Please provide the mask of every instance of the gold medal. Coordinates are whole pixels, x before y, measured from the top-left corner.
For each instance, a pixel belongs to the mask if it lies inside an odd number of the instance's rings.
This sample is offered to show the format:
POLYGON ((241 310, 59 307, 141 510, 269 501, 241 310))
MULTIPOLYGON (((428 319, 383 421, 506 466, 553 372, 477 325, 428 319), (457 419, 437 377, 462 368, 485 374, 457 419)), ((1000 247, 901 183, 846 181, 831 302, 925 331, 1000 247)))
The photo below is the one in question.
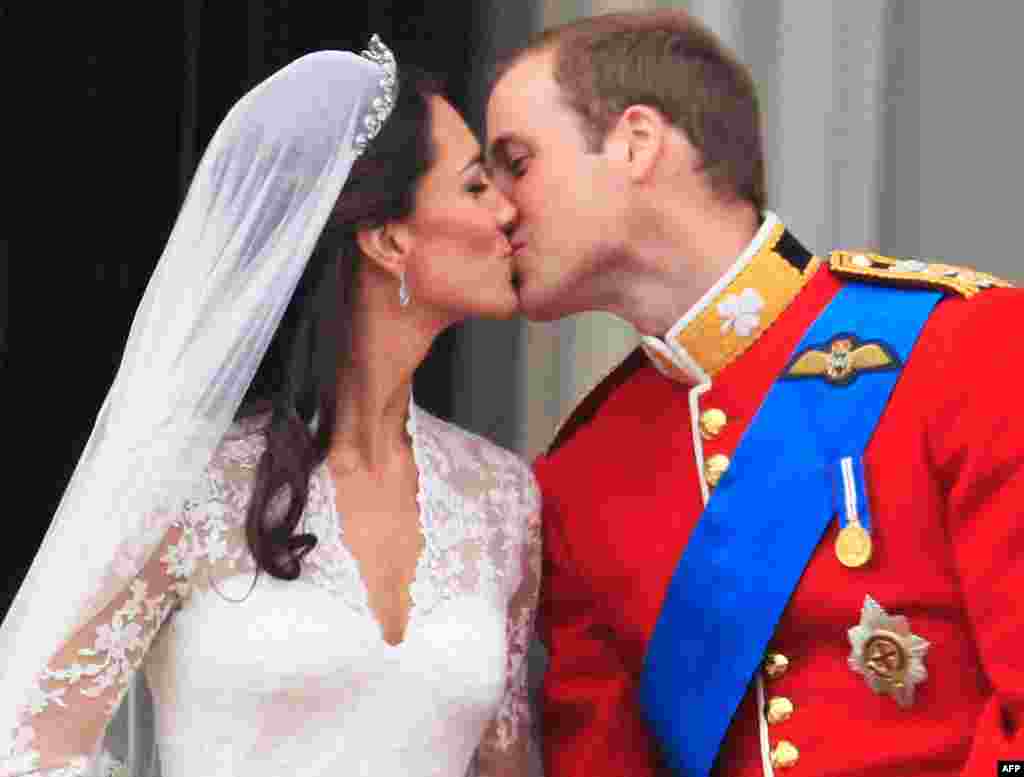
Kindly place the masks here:
POLYGON ((835 545, 835 549, 838 560, 845 566, 855 568, 863 566, 870 560, 872 553, 872 541, 869 533, 857 521, 851 521, 839 531, 835 545))
POLYGON ((900 635, 884 630, 878 630, 867 639, 862 650, 862 662, 869 673, 875 677, 879 686, 886 690, 903 688, 910 659, 909 653, 900 635))

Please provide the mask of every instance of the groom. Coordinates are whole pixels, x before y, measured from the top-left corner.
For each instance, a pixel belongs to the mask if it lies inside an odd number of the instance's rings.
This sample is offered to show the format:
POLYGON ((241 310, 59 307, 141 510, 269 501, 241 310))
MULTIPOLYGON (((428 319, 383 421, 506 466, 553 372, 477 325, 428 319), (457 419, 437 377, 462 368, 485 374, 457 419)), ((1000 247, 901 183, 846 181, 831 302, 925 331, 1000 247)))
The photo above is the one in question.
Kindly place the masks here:
POLYGON ((488 150, 499 184, 519 209, 513 240, 522 308, 536 321, 601 309, 633 323, 643 344, 582 401, 535 467, 544 493, 545 569, 539 632, 551 655, 543 692, 546 771, 549 777, 773 774, 993 774, 999 759, 1024 758, 1024 424, 1017 377, 1024 341, 1015 331, 1024 296, 987 274, 947 265, 842 250, 816 257, 766 206, 759 111, 751 76, 703 26, 679 11, 593 17, 548 31, 505 64, 488 99, 488 150))

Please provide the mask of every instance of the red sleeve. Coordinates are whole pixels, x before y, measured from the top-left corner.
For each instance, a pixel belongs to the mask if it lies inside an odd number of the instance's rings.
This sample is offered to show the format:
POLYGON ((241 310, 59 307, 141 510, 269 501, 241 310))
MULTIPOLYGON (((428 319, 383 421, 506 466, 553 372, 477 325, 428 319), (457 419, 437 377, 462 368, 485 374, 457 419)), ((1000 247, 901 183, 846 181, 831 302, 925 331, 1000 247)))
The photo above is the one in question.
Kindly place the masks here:
POLYGON ((930 353, 949 378, 934 389, 948 395, 928 427, 931 446, 948 494, 947 526, 968 618, 973 630, 983 670, 991 687, 991 696, 979 718, 963 775, 992 774, 998 761, 1024 757, 1024 516, 1024 413, 1022 409, 1020 377, 1024 367, 1024 341, 1014 332, 1018 314, 1024 307, 1024 291, 990 290, 969 301, 948 301, 932 317, 947 335, 930 353), (952 392, 942 386, 956 386, 952 392))
POLYGON ((635 672, 625 667, 615 647, 616 633, 600 618, 600 602, 572 561, 570 547, 565 540, 563 507, 558 496, 558 484, 548 460, 541 458, 534 464, 543 497, 542 524, 544 556, 538 614, 538 633, 547 650, 549 659, 542 690, 542 727, 545 774, 561 777, 619 777, 623 774, 640 777, 652 772, 650 740, 635 703, 635 672))

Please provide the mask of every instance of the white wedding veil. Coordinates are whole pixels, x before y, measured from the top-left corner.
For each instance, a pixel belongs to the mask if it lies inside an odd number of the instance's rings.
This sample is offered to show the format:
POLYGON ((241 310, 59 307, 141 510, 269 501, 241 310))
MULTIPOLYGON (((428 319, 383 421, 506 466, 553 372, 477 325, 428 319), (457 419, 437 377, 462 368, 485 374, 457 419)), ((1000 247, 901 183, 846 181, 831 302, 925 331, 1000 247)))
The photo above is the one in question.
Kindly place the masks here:
POLYGON ((300 57, 252 89, 228 113, 204 153, 174 227, 135 316, 118 372, 95 422, 92 433, 32 565, 0 628, 0 772, 19 713, 47 662, 73 632, 102 609, 136 576, 160 541, 233 420, 354 163, 390 113, 397 88, 394 57, 375 35, 366 52, 321 51, 300 57))

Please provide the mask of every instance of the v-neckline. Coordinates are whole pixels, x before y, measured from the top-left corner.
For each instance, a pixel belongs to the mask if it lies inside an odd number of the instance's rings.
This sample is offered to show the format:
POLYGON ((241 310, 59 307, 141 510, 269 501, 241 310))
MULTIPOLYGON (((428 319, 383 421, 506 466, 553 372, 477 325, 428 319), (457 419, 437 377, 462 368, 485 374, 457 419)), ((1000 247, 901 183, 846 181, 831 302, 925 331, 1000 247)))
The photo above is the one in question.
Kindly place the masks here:
POLYGON ((427 507, 424 491, 423 457, 419 447, 417 409, 410 395, 406 424, 406 431, 410 438, 413 462, 417 483, 416 493, 417 521, 422 541, 422 545, 407 589, 410 601, 399 641, 392 643, 386 639, 384 625, 371 603, 370 592, 359 561, 346 542, 342 516, 337 503, 337 491, 334 478, 325 462, 320 465, 321 475, 326 482, 330 512, 329 519, 335 528, 334 536, 339 550, 351 563, 355 573, 354 580, 359 589, 359 603, 363 614, 374 626, 380 643, 385 650, 398 650, 408 643, 419 609, 416 595, 418 587, 425 584, 428 572, 429 522, 426 515, 427 507))

